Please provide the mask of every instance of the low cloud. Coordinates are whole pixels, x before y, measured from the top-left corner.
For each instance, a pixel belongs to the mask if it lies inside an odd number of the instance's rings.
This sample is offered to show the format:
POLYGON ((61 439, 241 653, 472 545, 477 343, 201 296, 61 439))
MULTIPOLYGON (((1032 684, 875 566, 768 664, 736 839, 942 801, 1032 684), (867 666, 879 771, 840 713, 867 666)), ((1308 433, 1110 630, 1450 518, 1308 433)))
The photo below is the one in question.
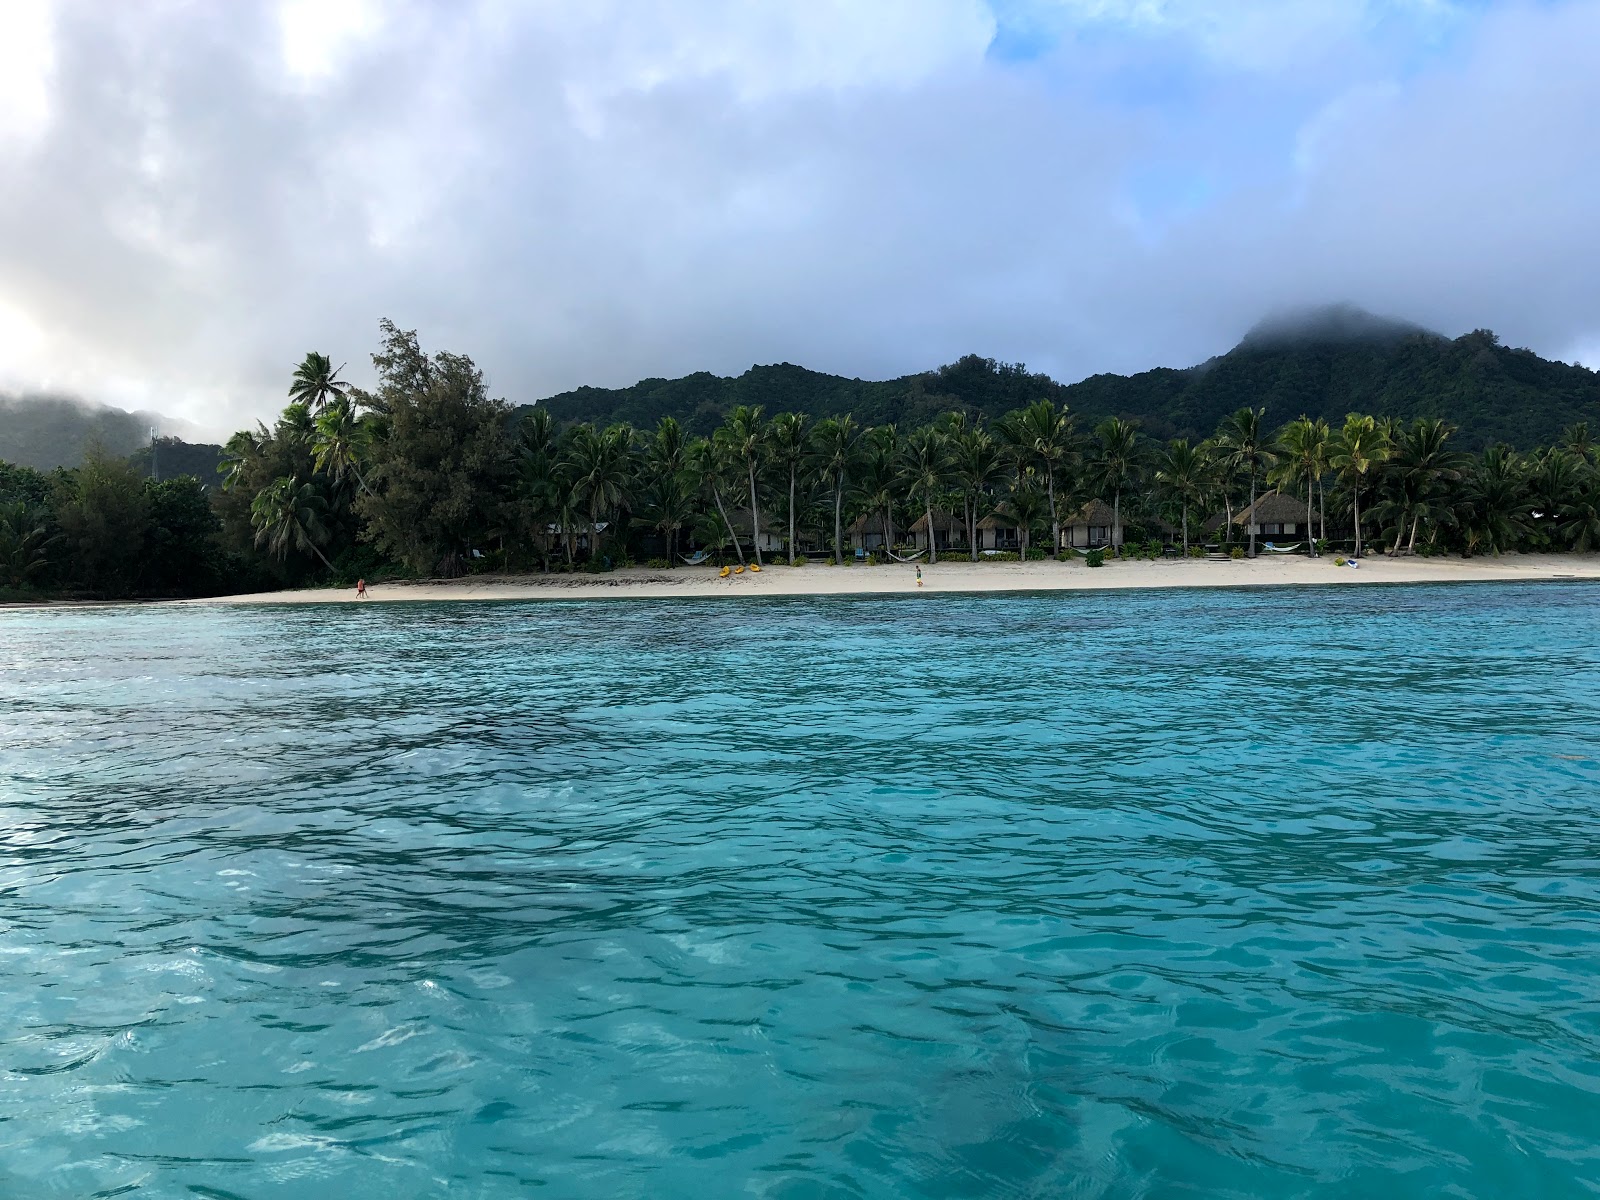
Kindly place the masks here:
POLYGON ((363 379, 379 315, 421 330, 426 345, 472 353, 501 393, 520 401, 578 385, 785 360, 848 374, 887 377, 978 351, 1067 377, 1195 362, 1231 344, 1269 310, 1346 300, 1453 334, 1483 324, 1551 356, 1591 355, 1600 343, 1600 253, 1590 199, 1600 193, 1600 84, 1584 50, 1600 43, 1600 7, 1569 2, 1463 9, 1439 2, 1353 5, 994 3, 965 0, 679 4, 638 0, 561 5, 394 6, 369 3, 108 6, 83 1, 30 7, 34 52, 8 88, 38 103, 0 131, 0 388, 60 390, 226 428, 277 408, 293 364, 310 347, 333 353, 363 379))

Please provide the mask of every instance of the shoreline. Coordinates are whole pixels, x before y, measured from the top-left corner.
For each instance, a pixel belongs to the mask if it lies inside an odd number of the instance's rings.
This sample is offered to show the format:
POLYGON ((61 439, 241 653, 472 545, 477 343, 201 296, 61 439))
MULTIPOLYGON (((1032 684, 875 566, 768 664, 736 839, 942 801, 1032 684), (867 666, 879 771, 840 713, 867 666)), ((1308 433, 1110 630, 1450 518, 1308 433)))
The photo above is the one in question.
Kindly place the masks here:
POLYGON ((1600 553, 1582 554, 1516 554, 1495 558, 1365 558, 1358 569, 1335 566, 1332 556, 1227 560, 1123 561, 1089 569, 1082 561, 1013 563, 955 561, 923 566, 923 587, 917 587, 913 564, 790 567, 780 564, 722 579, 714 567, 624 568, 599 576, 580 574, 465 577, 461 579, 369 584, 369 601, 356 601, 353 588, 314 588, 167 602, 180 604, 231 605, 425 602, 500 600, 560 600, 881 595, 982 594, 1014 592, 1280 586, 1600 580, 1600 553))

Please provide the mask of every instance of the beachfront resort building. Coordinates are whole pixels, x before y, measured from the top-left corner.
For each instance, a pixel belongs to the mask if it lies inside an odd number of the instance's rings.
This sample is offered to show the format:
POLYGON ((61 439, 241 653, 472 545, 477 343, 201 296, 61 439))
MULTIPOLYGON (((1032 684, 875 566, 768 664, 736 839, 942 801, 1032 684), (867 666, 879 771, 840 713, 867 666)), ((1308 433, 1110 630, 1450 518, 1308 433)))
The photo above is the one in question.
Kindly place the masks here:
MULTIPOLYGON (((1124 528, 1121 522, 1114 520, 1112 506, 1095 499, 1074 512, 1061 514, 1063 544, 1079 550, 1122 545, 1124 528)), ((1001 513, 989 515, 978 523, 979 551, 1017 551, 1020 547, 1020 536, 1014 520, 1001 513)), ((1036 533, 1029 541, 1032 548, 1049 550, 1050 546, 1048 530, 1036 533)))
MULTIPOLYGON (((1303 501, 1274 490, 1258 496, 1253 506, 1248 504, 1233 513, 1227 541, 1244 541, 1254 534, 1258 540, 1279 541, 1321 537, 1320 518, 1315 509, 1310 513, 1311 525, 1307 524, 1307 507, 1303 501)), ((1219 512, 1205 522, 1206 533, 1217 533, 1227 522, 1227 514, 1219 512)))

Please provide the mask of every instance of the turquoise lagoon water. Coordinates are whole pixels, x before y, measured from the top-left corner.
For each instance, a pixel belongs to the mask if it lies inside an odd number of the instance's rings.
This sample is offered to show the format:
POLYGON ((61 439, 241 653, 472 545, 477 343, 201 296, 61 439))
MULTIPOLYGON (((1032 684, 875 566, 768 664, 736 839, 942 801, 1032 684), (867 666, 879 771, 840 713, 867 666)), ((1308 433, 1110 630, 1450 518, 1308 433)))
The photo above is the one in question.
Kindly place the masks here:
POLYGON ((1600 1191, 1600 590, 1562 584, 1033 596, 0 613, 0 1195, 22 1197, 1150 1197, 1561 1197, 1600 1191))

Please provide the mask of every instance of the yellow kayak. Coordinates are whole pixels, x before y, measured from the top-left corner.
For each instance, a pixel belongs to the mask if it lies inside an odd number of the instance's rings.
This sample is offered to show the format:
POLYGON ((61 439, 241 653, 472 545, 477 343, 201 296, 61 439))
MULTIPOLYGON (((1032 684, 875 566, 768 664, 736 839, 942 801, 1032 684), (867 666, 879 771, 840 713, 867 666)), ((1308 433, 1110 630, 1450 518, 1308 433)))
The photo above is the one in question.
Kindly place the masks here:
POLYGON ((730 568, 724 564, 719 573, 719 578, 727 578, 730 574, 730 568))

